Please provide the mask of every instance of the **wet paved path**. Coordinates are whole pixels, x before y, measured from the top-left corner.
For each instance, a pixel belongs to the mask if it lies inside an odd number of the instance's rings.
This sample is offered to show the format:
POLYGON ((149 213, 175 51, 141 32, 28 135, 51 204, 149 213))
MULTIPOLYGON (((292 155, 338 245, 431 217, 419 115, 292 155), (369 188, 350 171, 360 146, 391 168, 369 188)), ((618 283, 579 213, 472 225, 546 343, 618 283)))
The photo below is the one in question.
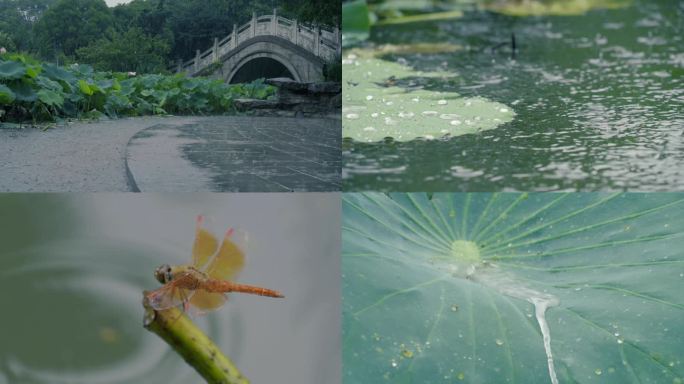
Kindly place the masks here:
POLYGON ((207 117, 145 117, 93 123, 76 123, 51 129, 45 132, 37 129, 0 129, 0 191, 94 192, 139 190, 145 192, 216 191, 317 191, 340 190, 340 120, 223 116, 207 117))

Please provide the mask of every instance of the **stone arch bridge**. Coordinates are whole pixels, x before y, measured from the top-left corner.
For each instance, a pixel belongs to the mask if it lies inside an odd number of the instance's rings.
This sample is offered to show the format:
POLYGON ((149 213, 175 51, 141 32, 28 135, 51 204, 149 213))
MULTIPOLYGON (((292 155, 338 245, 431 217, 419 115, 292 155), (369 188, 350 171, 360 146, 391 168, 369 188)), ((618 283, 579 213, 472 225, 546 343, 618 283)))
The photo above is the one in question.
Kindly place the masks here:
POLYGON ((194 58, 184 62, 179 60, 171 69, 177 72, 184 72, 190 76, 202 75, 220 78, 229 83, 248 82, 258 78, 288 77, 300 82, 322 81, 325 64, 340 59, 341 47, 341 36, 339 28, 328 29, 301 24, 296 20, 292 20, 279 16, 275 11, 270 15, 258 16, 254 13, 250 22, 238 27, 234 23, 232 33, 221 40, 215 38, 212 47, 201 53, 198 49, 194 58))

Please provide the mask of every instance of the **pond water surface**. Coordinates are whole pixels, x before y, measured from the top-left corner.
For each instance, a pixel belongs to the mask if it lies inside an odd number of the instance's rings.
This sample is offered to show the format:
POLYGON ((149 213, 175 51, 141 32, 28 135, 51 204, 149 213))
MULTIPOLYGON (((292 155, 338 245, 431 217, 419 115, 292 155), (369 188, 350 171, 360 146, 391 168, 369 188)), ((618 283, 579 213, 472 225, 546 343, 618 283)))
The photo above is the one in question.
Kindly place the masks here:
POLYGON ((404 62, 421 71, 447 71, 459 76, 442 84, 430 82, 425 87, 438 91, 453 91, 467 97, 481 96, 510 106, 517 114, 514 120, 493 130, 445 139, 365 144, 346 139, 343 143, 344 190, 446 191, 451 190, 483 191, 504 190, 684 190, 684 1, 666 0, 638 0, 624 9, 595 10, 581 16, 556 16, 512 17, 486 12, 467 12, 463 18, 436 22, 374 28, 370 42, 379 44, 448 43, 463 46, 463 51, 449 53, 386 55, 384 59, 404 62), (518 53, 513 59, 509 45, 511 33, 515 34, 518 53))

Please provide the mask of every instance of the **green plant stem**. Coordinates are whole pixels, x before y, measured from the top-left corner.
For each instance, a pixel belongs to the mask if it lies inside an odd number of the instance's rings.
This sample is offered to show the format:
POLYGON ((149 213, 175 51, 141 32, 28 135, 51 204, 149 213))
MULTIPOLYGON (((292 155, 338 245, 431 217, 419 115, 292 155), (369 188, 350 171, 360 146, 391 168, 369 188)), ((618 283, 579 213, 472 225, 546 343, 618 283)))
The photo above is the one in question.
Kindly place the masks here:
POLYGON ((249 380, 243 376, 230 359, 223 354, 220 350, 182 311, 175 307, 160 311, 154 310, 149 304, 146 293, 144 293, 143 306, 145 308, 144 327, 160 337, 167 343, 210 384, 248 384, 249 380))

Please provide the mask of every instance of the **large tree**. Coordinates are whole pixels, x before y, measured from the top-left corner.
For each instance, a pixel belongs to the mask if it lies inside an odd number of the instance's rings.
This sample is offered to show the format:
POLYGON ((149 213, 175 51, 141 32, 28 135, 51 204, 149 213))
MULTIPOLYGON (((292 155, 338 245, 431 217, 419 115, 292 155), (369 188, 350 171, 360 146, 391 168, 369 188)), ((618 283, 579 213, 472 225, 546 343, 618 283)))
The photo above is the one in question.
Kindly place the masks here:
POLYGON ((78 49, 77 54, 79 61, 93 65, 97 70, 130 71, 142 73, 159 72, 164 71, 167 62, 166 57, 170 49, 168 42, 163 38, 146 35, 140 27, 132 27, 128 31, 121 33, 114 30, 110 30, 107 37, 94 41, 90 45, 78 49))
POLYGON ((301 21, 317 24, 321 24, 331 26, 339 26, 341 23, 341 0, 323 0, 319 1, 311 0, 288 0, 283 2, 283 9, 301 21))
POLYGON ((35 26, 35 34, 38 52, 45 57, 54 57, 60 54, 73 57, 77 49, 85 46, 102 37, 107 30, 113 26, 114 20, 111 11, 107 6, 104 0, 59 0, 46 11, 35 26))
POLYGON ((172 53, 172 57, 186 59, 193 56, 196 49, 205 50, 211 45, 214 37, 223 38, 232 32, 233 24, 242 24, 248 22, 253 11, 260 15, 272 12, 271 1, 264 0, 170 0, 166 2, 169 9, 169 26, 173 32, 175 44, 172 53))
POLYGON ((6 34, 12 41, 13 48, 22 51, 28 51, 32 49, 33 26, 49 6, 55 2, 55 0, 0 0, 0 31, 6 34))

